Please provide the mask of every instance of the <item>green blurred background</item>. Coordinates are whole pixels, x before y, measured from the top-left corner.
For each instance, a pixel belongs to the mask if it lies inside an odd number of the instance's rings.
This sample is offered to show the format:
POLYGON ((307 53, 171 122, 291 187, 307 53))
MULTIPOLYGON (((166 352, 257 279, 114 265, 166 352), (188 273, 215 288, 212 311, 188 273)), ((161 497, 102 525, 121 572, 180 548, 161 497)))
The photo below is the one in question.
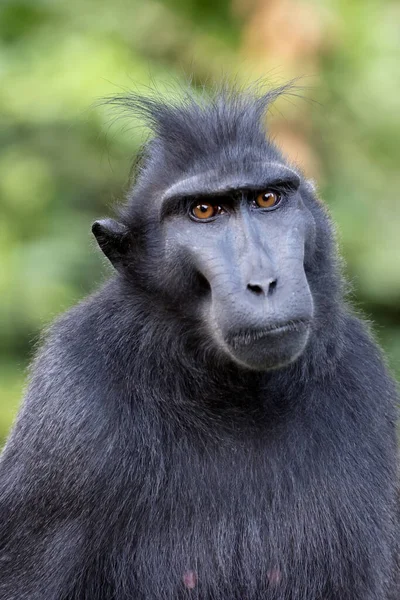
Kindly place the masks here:
POLYGON ((1 0, 0 9, 0 446, 6 437, 22 395, 27 365, 34 351, 40 330, 51 320, 96 287, 108 273, 89 233, 93 218, 111 213, 112 203, 123 199, 131 163, 146 133, 135 122, 117 119, 108 109, 93 105, 98 98, 133 88, 143 91, 154 82, 165 88, 191 77, 194 86, 207 86, 225 76, 244 82, 263 76, 273 85, 302 74, 303 98, 282 99, 270 112, 270 130, 287 154, 318 182, 320 193, 334 215, 355 306, 376 323, 374 329, 387 353, 391 369, 400 375, 400 113, 399 40, 400 6, 399 1, 351 0, 1 0))

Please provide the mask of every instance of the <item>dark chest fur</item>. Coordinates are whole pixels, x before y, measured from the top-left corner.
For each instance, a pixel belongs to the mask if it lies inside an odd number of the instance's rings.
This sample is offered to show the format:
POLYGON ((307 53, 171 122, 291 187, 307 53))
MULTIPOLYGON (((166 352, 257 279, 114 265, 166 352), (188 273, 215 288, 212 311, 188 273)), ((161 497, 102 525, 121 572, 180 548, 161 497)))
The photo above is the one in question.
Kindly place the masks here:
POLYGON ((332 429, 320 428, 316 412, 311 422, 307 422, 305 413, 291 416, 297 423, 283 421, 274 428, 240 435, 224 434, 219 430, 199 437, 172 434, 173 444, 163 439, 159 452, 146 457, 147 474, 139 494, 140 501, 135 516, 123 525, 130 529, 120 533, 127 544, 117 562, 132 561, 132 580, 128 586, 141 598, 185 598, 237 600, 281 599, 300 600, 344 600, 358 598, 379 598, 388 558, 388 539, 384 538, 385 520, 378 507, 369 503, 369 498, 380 496, 385 473, 381 470, 378 477, 371 476, 370 465, 363 457, 362 441, 355 428, 352 440, 347 439, 349 432, 332 423, 332 429))

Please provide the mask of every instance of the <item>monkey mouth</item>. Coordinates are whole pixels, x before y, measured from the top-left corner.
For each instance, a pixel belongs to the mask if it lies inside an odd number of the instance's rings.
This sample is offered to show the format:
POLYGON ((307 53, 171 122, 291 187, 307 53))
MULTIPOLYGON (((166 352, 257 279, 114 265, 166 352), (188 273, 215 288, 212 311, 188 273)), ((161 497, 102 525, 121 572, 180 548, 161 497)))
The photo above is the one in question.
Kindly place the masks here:
POLYGON ((276 336, 292 332, 304 332, 309 327, 310 321, 306 319, 294 319, 287 321, 269 325, 262 328, 256 328, 244 329, 230 334, 226 340, 233 349, 237 349, 244 346, 248 346, 264 338, 269 337, 276 336))

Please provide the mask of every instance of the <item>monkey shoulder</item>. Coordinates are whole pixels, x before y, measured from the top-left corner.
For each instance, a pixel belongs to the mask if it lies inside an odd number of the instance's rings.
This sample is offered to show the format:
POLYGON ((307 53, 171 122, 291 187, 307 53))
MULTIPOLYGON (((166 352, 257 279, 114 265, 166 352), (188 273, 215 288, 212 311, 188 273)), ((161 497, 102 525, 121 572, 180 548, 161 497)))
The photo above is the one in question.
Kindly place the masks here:
MULTIPOLYGON (((36 386, 40 388, 35 396, 39 397, 47 390, 57 394, 64 391, 88 394, 105 393, 109 384, 117 381, 115 366, 125 353, 129 352, 129 346, 135 343, 135 328, 128 320, 129 311, 118 293, 116 282, 112 279, 97 292, 88 297, 55 320, 43 335, 41 346, 31 367, 30 387, 36 386)), ((84 398, 77 398, 80 403, 84 398)), ((74 400, 71 396, 69 404, 74 400)))
POLYGON ((311 383, 314 394, 315 403, 311 402, 309 410, 315 408, 316 418, 324 432, 333 432, 332 447, 337 446, 338 450, 348 456, 353 455, 359 473, 361 464, 365 466, 365 475, 368 479, 374 472, 378 478, 386 476, 385 484, 393 493, 393 483, 395 479, 396 467, 398 408, 398 396, 395 383, 390 373, 380 347, 375 341, 368 323, 357 315, 349 313, 346 318, 342 351, 335 370, 328 380, 311 383))
MULTIPOLYGON (((124 374, 123 356, 130 351, 123 339, 124 333, 121 323, 127 317, 115 288, 115 282, 110 282, 97 292, 69 310, 55 321, 43 335, 42 344, 31 366, 27 390, 14 426, 3 453, 0 473, 4 473, 8 466, 22 469, 25 463, 32 472, 42 472, 50 482, 50 470, 56 468, 58 475, 64 472, 66 480, 69 473, 98 471, 107 451, 111 457, 120 443, 118 437, 123 411, 121 407, 129 393, 124 374), (81 468, 72 470, 68 468, 71 463, 80 463, 81 468)), ((134 341, 134 331, 130 330, 130 338, 134 341)))
POLYGON ((392 377, 385 357, 374 336, 369 323, 361 317, 350 312, 345 317, 343 348, 336 375, 336 385, 338 390, 352 396, 355 403, 359 400, 363 405, 370 403, 381 413, 383 408, 395 418, 395 409, 397 401, 397 393, 396 386, 392 377))

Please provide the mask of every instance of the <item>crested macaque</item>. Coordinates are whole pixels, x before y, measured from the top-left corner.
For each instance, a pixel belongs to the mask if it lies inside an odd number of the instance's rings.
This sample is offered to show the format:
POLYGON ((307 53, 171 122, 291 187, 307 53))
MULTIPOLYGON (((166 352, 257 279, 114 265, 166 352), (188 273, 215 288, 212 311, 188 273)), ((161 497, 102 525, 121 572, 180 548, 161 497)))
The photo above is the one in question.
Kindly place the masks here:
POLYGON ((348 304, 330 218, 313 187, 298 168, 289 163, 269 137, 264 118, 270 103, 279 95, 279 90, 258 94, 248 91, 224 91, 206 99, 172 103, 130 95, 113 101, 145 119, 153 131, 127 199, 115 219, 105 218, 93 224, 93 234, 115 270, 103 287, 53 323, 33 365, 26 397, 0 461, 0 596, 2 600, 372 600, 398 599, 396 558, 399 533, 397 502, 396 390, 366 325, 348 304))

